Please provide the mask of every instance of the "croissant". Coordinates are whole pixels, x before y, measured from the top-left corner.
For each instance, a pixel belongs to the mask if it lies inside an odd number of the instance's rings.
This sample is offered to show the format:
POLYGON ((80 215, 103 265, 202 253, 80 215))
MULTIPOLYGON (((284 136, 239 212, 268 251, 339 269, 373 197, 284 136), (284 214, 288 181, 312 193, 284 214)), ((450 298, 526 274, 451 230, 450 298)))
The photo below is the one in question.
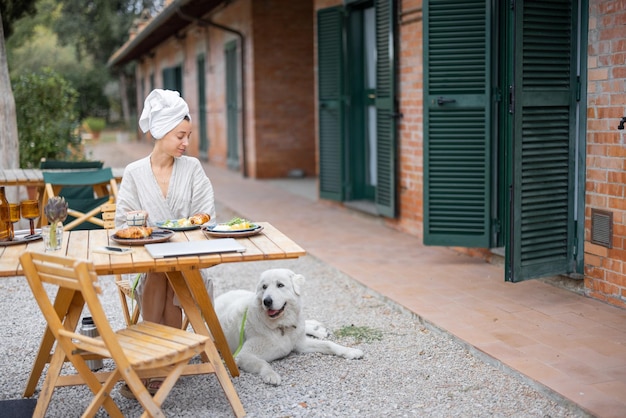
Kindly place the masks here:
POLYGON ((190 217, 189 220, 192 225, 201 225, 207 223, 210 219, 211 218, 209 214, 205 213, 199 213, 190 217))
POLYGON ((133 227, 128 227, 117 231, 115 235, 120 238, 136 239, 145 238, 149 237, 152 233, 152 227, 145 227, 131 226, 133 227))

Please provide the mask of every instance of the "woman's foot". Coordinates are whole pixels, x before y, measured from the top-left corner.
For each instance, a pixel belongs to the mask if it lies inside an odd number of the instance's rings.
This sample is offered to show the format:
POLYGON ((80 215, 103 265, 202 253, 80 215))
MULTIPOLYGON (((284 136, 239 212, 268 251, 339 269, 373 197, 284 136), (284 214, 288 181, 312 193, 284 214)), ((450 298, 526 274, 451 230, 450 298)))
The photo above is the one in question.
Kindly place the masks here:
POLYGON ((153 378, 149 379, 146 385, 147 388, 149 393, 153 396, 155 395, 160 388, 164 380, 163 378, 153 378))
MULTIPOLYGON (((128 399, 136 399, 135 395, 126 383, 125 383, 120 387, 119 391, 120 395, 128 399)), ((150 392, 153 396, 156 391, 153 393, 151 392, 149 387, 151 379, 142 379, 142 384, 148 388, 149 394, 150 392)), ((160 383, 159 386, 160 388, 160 383)))

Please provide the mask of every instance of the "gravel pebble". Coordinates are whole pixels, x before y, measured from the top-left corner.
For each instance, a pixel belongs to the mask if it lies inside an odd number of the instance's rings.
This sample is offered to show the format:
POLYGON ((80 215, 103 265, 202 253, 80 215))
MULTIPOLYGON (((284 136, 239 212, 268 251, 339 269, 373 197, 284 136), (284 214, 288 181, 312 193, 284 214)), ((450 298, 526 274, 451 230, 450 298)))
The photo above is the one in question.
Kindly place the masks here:
MULTIPOLYGON (((211 268, 216 294, 239 288, 253 290, 261 272, 269 268, 284 267, 306 276, 303 293, 304 313, 307 318, 319 320, 332 332, 331 339, 341 344, 360 348, 366 354, 362 360, 351 360, 320 354, 293 354, 272 364, 281 377, 283 383, 277 387, 264 384, 258 376, 242 372, 233 382, 249 417, 450 417, 454 416, 489 417, 584 417, 588 415, 570 402, 514 373, 459 342, 456 338, 420 322, 415 316, 373 293, 339 271, 308 255, 299 259, 226 264, 211 268)), ((0 374, 0 399, 20 399, 44 328, 43 320, 23 277, 1 279, 0 321, 3 337, 0 343, 0 355, 3 359, 0 374)), ((186 417, 231 417, 232 412, 214 376, 182 377, 163 404, 167 416, 186 417)), ((56 389, 47 417, 78 417, 91 398, 89 391, 81 386, 56 389)), ((103 276, 100 281, 103 286, 102 300, 114 328, 124 326, 113 276, 103 276)), ((111 395, 127 417, 139 417, 142 411, 138 403, 124 398, 115 390, 111 395)), ((97 416, 107 416, 102 409, 97 416)))

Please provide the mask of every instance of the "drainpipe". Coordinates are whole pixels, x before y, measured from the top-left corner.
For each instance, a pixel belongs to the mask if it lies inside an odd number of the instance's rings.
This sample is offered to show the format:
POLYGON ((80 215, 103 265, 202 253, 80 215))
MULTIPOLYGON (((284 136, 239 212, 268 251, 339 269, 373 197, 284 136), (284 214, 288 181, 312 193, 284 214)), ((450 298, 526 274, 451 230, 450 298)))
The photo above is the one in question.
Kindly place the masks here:
POLYGON ((242 174, 244 178, 248 178, 246 135, 247 137, 246 122, 247 118, 246 111, 246 91, 245 76, 246 72, 245 57, 245 38, 242 32, 232 28, 207 20, 187 15, 181 10, 181 5, 178 3, 176 10, 177 14, 182 18, 191 22, 197 23, 200 26, 211 26, 236 35, 240 39, 241 57, 241 94, 242 98, 241 107, 242 119, 241 117, 242 143, 242 161, 243 167, 242 174))

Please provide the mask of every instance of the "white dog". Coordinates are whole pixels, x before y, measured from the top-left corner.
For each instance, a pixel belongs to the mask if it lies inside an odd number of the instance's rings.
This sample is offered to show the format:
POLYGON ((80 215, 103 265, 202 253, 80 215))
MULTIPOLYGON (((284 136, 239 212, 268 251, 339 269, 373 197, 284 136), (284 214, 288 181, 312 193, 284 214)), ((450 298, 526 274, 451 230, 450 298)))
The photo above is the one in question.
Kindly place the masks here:
POLYGON ((303 353, 317 352, 336 355, 349 359, 363 358, 362 350, 345 347, 330 341, 308 337, 312 335, 319 338, 327 337, 328 333, 317 321, 305 321, 301 314, 300 291, 305 280, 303 276, 288 269, 271 269, 262 273, 255 292, 243 290, 232 290, 221 295, 215 299, 215 309, 229 345, 239 367, 246 372, 259 374, 265 383, 279 385, 282 378, 272 369, 269 362, 286 356, 292 352, 303 353), (242 323, 244 327, 242 341, 240 342, 242 323))

